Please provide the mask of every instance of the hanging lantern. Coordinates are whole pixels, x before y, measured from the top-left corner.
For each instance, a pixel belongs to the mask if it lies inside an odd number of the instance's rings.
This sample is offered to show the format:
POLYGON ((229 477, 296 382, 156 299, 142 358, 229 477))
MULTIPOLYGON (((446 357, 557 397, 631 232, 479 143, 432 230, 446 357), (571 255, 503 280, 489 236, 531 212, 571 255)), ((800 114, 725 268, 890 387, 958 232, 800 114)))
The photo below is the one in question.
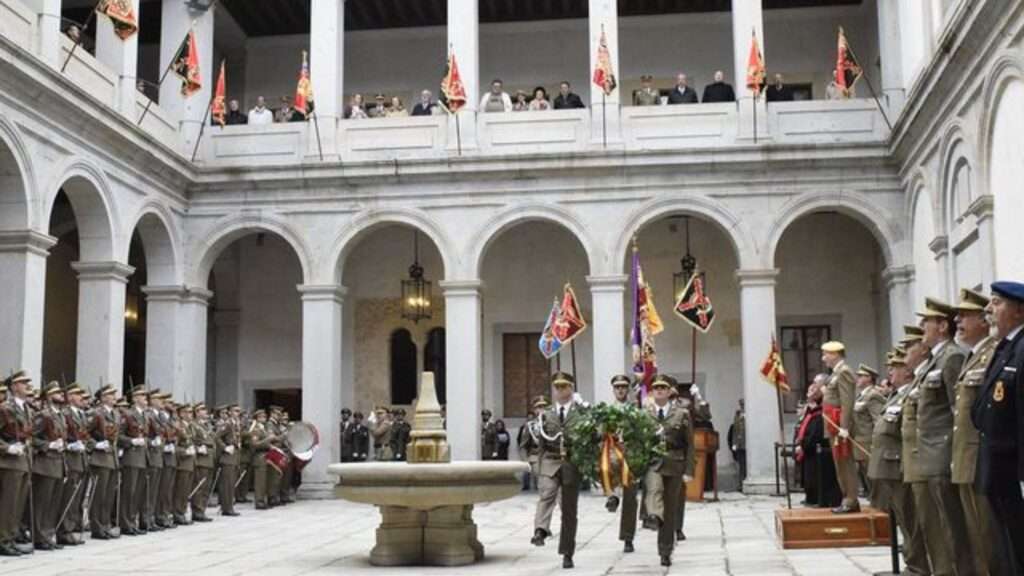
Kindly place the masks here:
POLYGON ((686 242, 685 249, 685 256, 680 260, 681 270, 673 274, 674 301, 677 302, 694 274, 697 266, 697 262, 690 252, 689 217, 684 217, 685 227, 685 238, 686 242))
POLYGON ((415 323, 424 319, 430 319, 432 315, 431 305, 432 293, 431 282, 424 277, 424 269, 420 264, 418 258, 418 231, 414 231, 414 262, 409 268, 409 278, 401 282, 402 306, 401 314, 403 319, 409 320, 415 323))

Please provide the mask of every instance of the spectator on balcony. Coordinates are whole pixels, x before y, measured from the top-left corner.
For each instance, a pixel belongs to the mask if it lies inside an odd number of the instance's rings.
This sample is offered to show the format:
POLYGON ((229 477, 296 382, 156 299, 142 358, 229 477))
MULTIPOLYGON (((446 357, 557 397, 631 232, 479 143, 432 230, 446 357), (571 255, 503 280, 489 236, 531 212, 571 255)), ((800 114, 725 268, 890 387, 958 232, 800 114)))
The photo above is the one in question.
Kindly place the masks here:
POLYGON ((724 72, 719 70, 714 73, 714 82, 706 86, 703 93, 702 102, 706 103, 721 102, 733 102, 736 100, 734 91, 732 86, 724 81, 724 72))
POLYGON ((651 106, 660 104, 660 94, 658 90, 653 87, 653 76, 645 74, 641 76, 641 88, 634 93, 634 105, 639 106, 651 106))
POLYGON ((280 99, 280 106, 274 111, 274 122, 279 123, 290 122, 293 110, 291 106, 290 99, 286 96, 282 96, 280 99))
POLYGON ((543 110, 551 110, 551 104, 547 97, 546 88, 539 86, 533 90, 533 97, 529 105, 529 109, 534 111, 543 110))
POLYGON ((83 34, 79 25, 73 23, 67 26, 65 33, 72 42, 78 44, 80 49, 84 50, 92 55, 94 52, 90 39, 83 34))
POLYGON ((420 95, 420 100, 414 107, 411 113, 412 116, 429 116, 436 113, 437 103, 432 101, 432 94, 430 90, 423 90, 420 95))
POLYGON ((248 120, 247 116, 240 112, 240 105, 238 99, 233 99, 229 101, 228 110, 225 121, 227 125, 242 125, 247 124, 248 120))
POLYGON ((529 103, 527 100, 527 93, 522 90, 517 90, 515 96, 513 103, 513 111, 520 112, 529 110, 529 103))
POLYGON ((508 93, 503 91, 503 82, 499 79, 494 79, 491 84, 491 89, 482 97, 479 107, 479 111, 488 113, 497 112, 511 112, 513 108, 512 101, 508 93))
POLYGON ((386 116, 386 97, 382 92, 375 95, 375 101, 374 106, 367 111, 370 118, 381 118, 386 116))
POLYGON ((265 100, 263 96, 259 96, 255 107, 248 112, 248 124, 257 125, 264 125, 273 123, 273 114, 265 105, 265 100))
POLYGON ((386 109, 385 113, 387 117, 404 117, 410 115, 399 97, 393 96, 390 103, 390 107, 386 109))
POLYGON ((677 81, 676 85, 670 93, 668 99, 668 104, 683 104, 698 103, 697 93, 687 84, 687 75, 681 73, 677 75, 677 81))
POLYGON ((785 101, 791 101, 795 99, 791 88, 783 83, 783 75, 777 72, 774 76, 774 82, 766 88, 765 93, 766 97, 766 101, 770 102, 785 101))
POLYGON ((851 85, 848 89, 844 89, 837 84, 837 74, 836 70, 833 70, 832 79, 826 89, 826 99, 831 100, 844 100, 856 98, 855 88, 851 85))
POLYGON ((579 96, 571 91, 569 81, 561 81, 559 89, 559 94, 555 99, 553 105, 554 109, 572 109, 585 108, 584 104, 579 96))
POLYGON ((352 96, 349 105, 345 107, 344 117, 347 119, 364 119, 368 118, 364 105, 362 94, 356 94, 352 96))

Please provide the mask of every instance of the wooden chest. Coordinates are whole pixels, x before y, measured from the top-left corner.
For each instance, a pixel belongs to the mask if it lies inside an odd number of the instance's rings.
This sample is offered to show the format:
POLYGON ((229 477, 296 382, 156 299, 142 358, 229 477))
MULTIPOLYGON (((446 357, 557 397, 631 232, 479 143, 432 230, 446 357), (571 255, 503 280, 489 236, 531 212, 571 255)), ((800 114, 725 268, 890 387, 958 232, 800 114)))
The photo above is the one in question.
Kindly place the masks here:
POLYGON ((776 511, 776 535, 781 546, 785 549, 858 547, 869 546, 888 546, 890 542, 890 527, 888 514, 866 506, 860 513, 846 514, 833 514, 829 509, 781 509, 776 511))

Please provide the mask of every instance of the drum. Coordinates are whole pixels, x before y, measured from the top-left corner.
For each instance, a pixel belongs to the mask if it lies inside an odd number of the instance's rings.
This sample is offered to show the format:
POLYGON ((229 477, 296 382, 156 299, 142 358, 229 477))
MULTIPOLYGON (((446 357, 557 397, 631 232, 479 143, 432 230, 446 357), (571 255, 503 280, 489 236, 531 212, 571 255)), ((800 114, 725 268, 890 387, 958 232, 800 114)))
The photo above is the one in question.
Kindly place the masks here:
POLYGON ((288 457, 286 453, 277 447, 271 446, 267 453, 265 455, 265 459, 266 463, 276 469, 279 473, 283 473, 288 464, 288 457))
POLYGON ((307 422, 295 422, 291 426, 286 435, 293 454, 295 458, 295 467, 300 472, 304 467, 312 458, 319 445, 319 435, 316 427, 307 422))

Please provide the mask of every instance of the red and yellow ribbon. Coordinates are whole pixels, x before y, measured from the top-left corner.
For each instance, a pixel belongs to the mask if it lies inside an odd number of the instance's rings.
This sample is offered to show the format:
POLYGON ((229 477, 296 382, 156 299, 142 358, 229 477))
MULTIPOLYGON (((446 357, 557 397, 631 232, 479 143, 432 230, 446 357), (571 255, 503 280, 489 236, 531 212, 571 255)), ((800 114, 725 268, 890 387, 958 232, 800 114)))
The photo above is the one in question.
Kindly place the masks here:
POLYGON ((631 473, 621 445, 614 437, 611 433, 606 433, 602 445, 599 465, 602 487, 606 496, 610 496, 614 491, 612 463, 612 458, 613 454, 621 463, 621 486, 628 487, 631 485, 631 473))

